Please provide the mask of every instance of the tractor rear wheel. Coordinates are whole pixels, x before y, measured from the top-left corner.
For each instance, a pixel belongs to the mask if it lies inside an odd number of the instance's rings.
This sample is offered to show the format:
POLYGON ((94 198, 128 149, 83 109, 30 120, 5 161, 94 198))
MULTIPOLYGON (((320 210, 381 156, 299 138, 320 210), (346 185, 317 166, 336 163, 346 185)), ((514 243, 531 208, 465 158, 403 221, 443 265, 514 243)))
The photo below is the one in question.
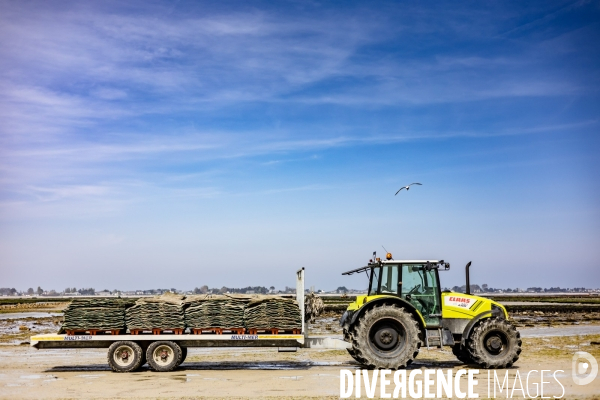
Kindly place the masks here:
POLYGON ((403 309, 392 305, 381 305, 366 311, 359 319, 352 332, 352 340, 353 346, 351 354, 355 359, 370 368, 391 369, 397 369, 404 368, 411 363, 418 354, 420 345, 418 324, 411 315, 403 309))
POLYGON ((492 318, 485 319, 475 327, 472 332, 466 343, 467 350, 474 362, 484 368, 506 368, 512 366, 518 359, 521 352, 521 343, 520 334, 513 325, 504 319, 492 318))

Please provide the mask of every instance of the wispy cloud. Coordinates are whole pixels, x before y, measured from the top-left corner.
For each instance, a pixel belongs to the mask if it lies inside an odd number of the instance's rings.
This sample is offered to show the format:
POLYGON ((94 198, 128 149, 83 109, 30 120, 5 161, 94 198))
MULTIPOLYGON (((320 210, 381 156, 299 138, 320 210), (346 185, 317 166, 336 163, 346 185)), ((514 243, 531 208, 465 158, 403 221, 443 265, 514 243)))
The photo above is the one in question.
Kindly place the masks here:
POLYGON ((43 202, 61 200, 66 198, 81 197, 95 197, 101 195, 106 195, 109 190, 107 186, 89 185, 77 185, 73 186, 53 187, 32 187, 28 188, 30 193, 39 200, 43 202))
MULTIPOLYGON (((4 79, 19 83, 19 89, 7 88, 7 103, 20 104, 23 95, 31 100, 32 106, 52 105, 52 113, 87 116, 96 109, 98 117, 122 113, 138 114, 196 110, 200 107, 228 106, 241 102, 261 101, 354 104, 432 103, 475 100, 498 97, 554 95, 581 89, 564 81, 558 85, 552 75, 522 76, 523 64, 527 58, 523 52, 487 57, 469 55, 463 56, 434 53, 418 57, 373 57, 365 54, 364 49, 384 43, 391 38, 401 38, 405 32, 418 33, 417 22, 398 15, 402 22, 366 11, 360 20, 325 14, 317 18, 300 14, 296 16, 264 11, 229 13, 213 12, 206 16, 164 17, 110 13, 80 7, 67 11, 44 9, 23 14, 17 5, 5 5, 11 12, 4 13, 2 63, 5 70, 4 79), (500 68, 512 73, 497 81, 466 75, 463 68, 496 71, 500 68), (314 86, 327 82, 327 91, 314 86), (437 92, 451 82, 444 94, 437 92), (64 93, 52 92, 51 88, 61 88, 64 93), (13 99, 15 91, 22 96, 13 99), (56 101, 48 103, 53 94, 56 101)), ((427 27, 439 31, 437 24, 442 18, 434 13, 427 27)), ((412 52, 413 46, 406 42, 405 48, 412 52)), ((424 22, 418 18, 422 32, 424 22)), ((455 32, 461 28, 447 26, 455 32)))
MULTIPOLYGON (((29 201, 54 202, 77 198, 108 198, 139 184, 158 187, 169 182, 201 182, 201 195, 217 196, 224 191, 207 177, 206 171, 227 171, 236 160, 263 157, 257 163, 279 167, 293 160, 306 160, 306 153, 356 146, 402 143, 411 141, 509 136, 578 128, 597 123, 588 119, 551 124, 536 122, 514 125, 507 121, 485 129, 452 127, 439 129, 420 123, 416 117, 375 127, 353 125, 347 116, 360 112, 368 119, 370 110, 403 114, 406 107, 427 116, 437 113, 441 105, 582 95, 591 89, 559 71, 547 70, 546 65, 554 57, 547 40, 572 42, 573 29, 553 35, 550 39, 521 40, 517 45, 498 36, 515 17, 514 11, 498 6, 459 10, 449 7, 431 9, 409 5, 378 9, 368 7, 330 11, 325 7, 295 12, 274 8, 238 7, 234 13, 230 9, 203 7, 202 12, 181 10, 171 4, 153 3, 135 13, 125 7, 75 4, 63 9, 47 6, 31 7, 31 3, 3 3, 0 7, 0 180, 4 199, 25 198, 29 201), (464 47, 450 48, 445 41, 465 41, 464 47), (328 113, 345 116, 336 121, 328 113)), ((538 22, 513 28, 509 34, 543 25, 548 18, 541 16, 538 22)))

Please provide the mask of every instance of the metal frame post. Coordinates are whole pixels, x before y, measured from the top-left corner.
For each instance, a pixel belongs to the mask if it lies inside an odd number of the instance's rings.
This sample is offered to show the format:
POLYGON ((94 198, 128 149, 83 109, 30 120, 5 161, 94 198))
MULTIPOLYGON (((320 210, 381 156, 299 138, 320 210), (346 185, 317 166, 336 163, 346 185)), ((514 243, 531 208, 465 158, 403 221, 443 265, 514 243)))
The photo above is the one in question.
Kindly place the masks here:
POLYGON ((304 267, 297 271, 296 284, 296 300, 298 303, 301 312, 302 326, 302 334, 306 336, 305 329, 305 305, 304 301, 305 293, 304 267))

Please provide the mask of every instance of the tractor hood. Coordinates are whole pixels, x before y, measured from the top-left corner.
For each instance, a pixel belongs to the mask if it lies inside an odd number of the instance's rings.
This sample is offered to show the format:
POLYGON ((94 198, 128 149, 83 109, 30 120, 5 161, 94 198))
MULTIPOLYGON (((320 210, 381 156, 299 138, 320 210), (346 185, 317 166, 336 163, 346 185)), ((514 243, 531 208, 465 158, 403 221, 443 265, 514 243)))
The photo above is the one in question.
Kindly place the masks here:
POLYGON ((484 297, 476 296, 462 293, 448 292, 442 292, 442 316, 445 320, 447 318, 470 319, 486 311, 490 311, 494 308, 498 308, 502 310, 505 318, 508 319, 508 314, 504 306, 499 303, 484 297))
MULTIPOLYGON (((442 318, 451 318, 470 319, 485 311, 491 311, 493 307, 501 309, 505 318, 508 319, 508 314, 505 307, 499 303, 490 299, 484 297, 452 292, 442 292, 442 318)), ((355 298, 357 299, 348 305, 347 310, 351 312, 358 310, 364 304, 380 297, 389 297, 391 296, 379 295, 374 296, 360 295, 355 298)))

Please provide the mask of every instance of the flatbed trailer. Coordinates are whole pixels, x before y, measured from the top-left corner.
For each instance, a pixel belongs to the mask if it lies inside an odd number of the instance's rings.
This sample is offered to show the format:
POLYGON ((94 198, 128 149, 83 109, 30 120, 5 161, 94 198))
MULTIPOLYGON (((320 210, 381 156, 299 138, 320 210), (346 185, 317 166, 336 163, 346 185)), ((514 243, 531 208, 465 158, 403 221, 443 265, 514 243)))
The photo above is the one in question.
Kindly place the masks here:
POLYGON ((78 335, 52 334, 34 336, 30 338, 30 345, 36 349, 108 348, 108 363, 115 372, 132 372, 147 362, 152 369, 160 372, 169 371, 180 365, 185 359, 188 348, 213 347, 267 347, 276 348, 280 351, 295 351, 299 348, 326 348, 343 349, 349 345, 342 340, 325 337, 307 337, 304 319, 304 267, 296 272, 296 297, 302 317, 302 328, 300 334, 195 334, 190 333, 176 334, 114 334, 78 335))
POLYGON ((155 341, 174 341, 181 347, 258 347, 299 348, 304 347, 306 337, 302 334, 296 335, 281 334, 275 335, 270 334, 266 335, 260 334, 256 335, 200 334, 202 335, 186 334, 179 335, 167 334, 154 335, 150 334, 132 335, 128 334, 120 335, 56 335, 48 334, 31 337, 31 346, 37 349, 86 348, 108 348, 114 343, 120 341, 132 341, 147 345, 155 341))

